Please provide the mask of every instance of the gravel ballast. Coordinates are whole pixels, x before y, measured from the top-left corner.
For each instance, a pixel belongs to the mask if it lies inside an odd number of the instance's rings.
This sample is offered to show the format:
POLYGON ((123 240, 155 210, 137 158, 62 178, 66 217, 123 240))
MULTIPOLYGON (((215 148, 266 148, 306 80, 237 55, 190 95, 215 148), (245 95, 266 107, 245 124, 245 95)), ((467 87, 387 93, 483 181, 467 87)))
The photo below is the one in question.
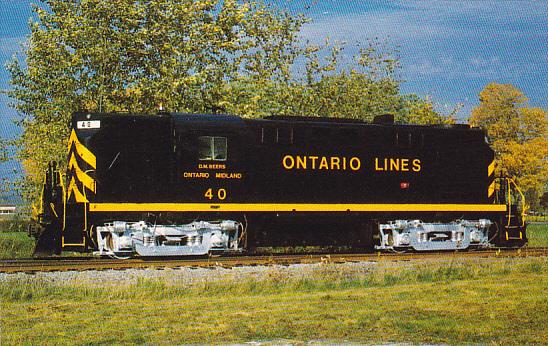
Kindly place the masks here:
POLYGON ((55 284, 67 285, 82 284, 92 286, 123 286, 135 284, 140 280, 145 279, 160 280, 168 284, 187 286, 207 282, 224 281, 259 280, 268 278, 299 279, 311 278, 319 272, 331 272, 344 273, 352 276, 365 274, 378 264, 375 262, 350 262, 341 264, 325 263, 258 266, 240 266, 229 268, 218 267, 208 268, 193 268, 189 267, 148 269, 98 270, 52 272, 39 272, 31 274, 23 273, 16 273, 12 274, 0 273, 0 282, 9 280, 20 279, 45 281, 55 284))

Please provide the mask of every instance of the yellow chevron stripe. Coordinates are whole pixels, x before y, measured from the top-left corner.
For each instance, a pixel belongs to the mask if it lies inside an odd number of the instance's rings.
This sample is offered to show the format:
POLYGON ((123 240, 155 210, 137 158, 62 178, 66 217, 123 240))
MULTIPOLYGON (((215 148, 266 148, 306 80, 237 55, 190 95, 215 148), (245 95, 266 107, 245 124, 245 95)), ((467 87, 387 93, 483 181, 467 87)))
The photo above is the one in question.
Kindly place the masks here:
POLYGON ((243 203, 209 204, 207 203, 90 203, 90 212, 203 212, 207 211, 212 212, 436 212, 440 211, 451 212, 502 212, 506 211, 506 205, 484 204, 275 204, 269 203, 265 204, 243 203))
POLYGON ((488 176, 490 176, 494 173, 495 167, 495 162, 494 160, 489 164, 488 169, 488 176))
POLYGON ((494 181, 489 185, 488 190, 488 198, 492 197, 495 191, 495 181, 494 181))
POLYGON ((68 150, 70 151, 74 143, 76 151, 81 158, 94 169, 96 168, 96 156, 88 149, 82 144, 80 142, 78 138, 74 129, 72 129, 68 144, 68 150))
POLYGON ((95 183, 94 179, 89 176, 89 175, 82 171, 78 164, 75 156, 72 152, 69 162, 68 168, 71 169, 73 168, 75 170, 76 176, 81 183, 87 188, 93 192, 95 192, 95 183))
POLYGON ((67 201, 69 200, 73 192, 74 196, 77 203, 81 203, 88 202, 87 198, 81 193, 76 184, 74 177, 72 177, 68 187, 67 201))

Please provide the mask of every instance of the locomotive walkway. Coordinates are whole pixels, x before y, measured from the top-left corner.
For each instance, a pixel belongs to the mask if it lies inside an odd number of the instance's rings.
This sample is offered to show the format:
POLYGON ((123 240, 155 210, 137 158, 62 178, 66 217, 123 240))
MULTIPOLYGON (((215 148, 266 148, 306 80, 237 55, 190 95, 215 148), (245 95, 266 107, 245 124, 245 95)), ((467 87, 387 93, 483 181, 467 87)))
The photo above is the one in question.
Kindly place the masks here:
POLYGON ((182 259, 160 258, 149 258, 117 259, 90 257, 55 257, 44 259, 0 260, 0 273, 15 273, 22 272, 27 273, 57 271, 113 270, 119 270, 145 268, 152 269, 187 267, 195 268, 220 267, 228 268, 238 266, 281 265, 323 263, 338 263, 368 261, 372 262, 387 261, 405 261, 421 259, 450 258, 487 258, 536 257, 548 257, 548 247, 539 247, 537 248, 503 249, 494 249, 474 251, 458 252, 406 253, 326 254, 287 254, 263 256, 231 256, 223 257, 182 259))

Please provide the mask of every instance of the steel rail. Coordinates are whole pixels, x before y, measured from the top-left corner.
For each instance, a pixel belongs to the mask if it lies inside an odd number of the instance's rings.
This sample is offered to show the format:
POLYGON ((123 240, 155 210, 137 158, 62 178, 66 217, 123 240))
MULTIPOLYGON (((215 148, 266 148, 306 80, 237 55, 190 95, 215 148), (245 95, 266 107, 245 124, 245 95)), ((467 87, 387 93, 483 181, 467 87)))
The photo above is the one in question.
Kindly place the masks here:
POLYGON ((189 267, 201 268, 221 267, 228 268, 238 266, 279 265, 323 263, 338 263, 368 261, 376 262, 385 261, 404 261, 424 259, 486 258, 537 257, 548 257, 548 247, 526 248, 517 249, 495 249, 472 251, 415 253, 364 253, 310 254, 292 254, 249 256, 236 256, 201 258, 135 258, 126 260, 94 257, 71 257, 39 259, 0 260, 0 273, 13 273, 24 272, 29 273, 59 271, 112 270, 139 269, 155 269, 189 267))

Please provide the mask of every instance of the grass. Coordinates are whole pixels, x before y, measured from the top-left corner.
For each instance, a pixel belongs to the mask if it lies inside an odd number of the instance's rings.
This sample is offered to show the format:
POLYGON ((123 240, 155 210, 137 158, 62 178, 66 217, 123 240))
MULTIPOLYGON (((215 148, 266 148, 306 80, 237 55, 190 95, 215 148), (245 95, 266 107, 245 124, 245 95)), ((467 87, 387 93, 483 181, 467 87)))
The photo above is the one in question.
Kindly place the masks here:
POLYGON ((28 258, 31 257, 34 249, 34 238, 28 237, 26 232, 28 224, 27 218, 20 215, 16 215, 8 218, 0 218, 0 259, 28 258))
POLYGON ((536 215, 527 214, 527 221, 530 222, 544 222, 544 223, 548 222, 548 214, 536 215))
POLYGON ((546 294, 548 277, 548 261, 544 258, 447 261, 442 263, 427 261, 407 263, 381 263, 366 272, 331 264, 324 265, 305 277, 289 277, 272 267, 262 279, 237 278, 214 282, 201 282, 190 285, 175 281, 140 279, 129 285, 101 287, 99 283, 71 282, 54 284, 38 277, 14 277, 0 283, 1 344, 136 344, 230 343, 284 339, 293 341, 326 340, 332 343, 347 341, 374 343, 406 342, 419 343, 541 344, 546 342, 548 321, 548 299, 546 294))
POLYGON ((20 215, 16 215, 9 217, 0 217, 0 232, 25 232, 29 224, 28 217, 20 215))
POLYGON ((528 245, 532 247, 548 247, 548 223, 536 223, 534 224, 528 224, 527 229, 528 245))
POLYGON ((30 258, 32 255, 34 248, 34 238, 29 237, 26 232, 0 232, 0 259, 30 258))

